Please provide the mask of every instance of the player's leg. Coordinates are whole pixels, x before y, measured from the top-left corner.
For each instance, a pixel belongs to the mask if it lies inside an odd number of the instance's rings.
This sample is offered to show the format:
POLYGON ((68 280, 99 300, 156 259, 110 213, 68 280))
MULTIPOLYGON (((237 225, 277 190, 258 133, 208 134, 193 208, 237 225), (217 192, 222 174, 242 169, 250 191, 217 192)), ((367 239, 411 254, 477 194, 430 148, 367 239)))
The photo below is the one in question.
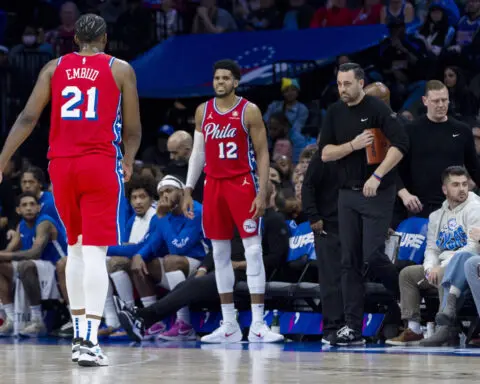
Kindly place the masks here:
POLYGON ((248 338, 250 342, 276 342, 283 341, 283 336, 272 332, 265 323, 263 318, 264 314, 264 297, 266 280, 263 260, 262 243, 262 238, 260 234, 260 228, 261 224, 259 219, 253 220, 252 217, 254 213, 250 211, 253 202, 256 197, 257 189, 255 176, 251 175, 241 177, 229 180, 228 190, 231 191, 227 197, 230 211, 242 240, 245 252, 247 281, 250 293, 251 300, 252 322, 248 338))
POLYGON ((129 274, 131 261, 125 257, 112 257, 107 265, 108 271, 111 279, 114 285, 119 297, 129 306, 134 306, 134 293, 133 289, 132 280, 129 274))
POLYGON ((202 218, 205 237, 211 239, 217 289, 220 297, 223 320, 221 327, 209 335, 202 337, 201 341, 208 343, 222 343, 239 342, 242 338, 242 334, 236 318, 236 311, 234 305, 233 290, 235 282, 235 278, 231 261, 231 240, 233 236, 234 224, 224 195, 231 192, 225 189, 224 181, 207 178, 205 185, 202 218))
POLYGON ((0 300, 2 304, 2 308, 6 315, 4 322, 0 328, 0 337, 11 336, 14 330, 14 307, 12 294, 13 288, 13 283, 14 273, 13 264, 10 262, 0 262, 0 300))
POLYGON ((62 297, 63 298, 68 309, 70 310, 70 308, 67 289, 66 284, 66 271, 67 257, 63 257, 57 262, 56 267, 56 272, 59 286, 62 297))

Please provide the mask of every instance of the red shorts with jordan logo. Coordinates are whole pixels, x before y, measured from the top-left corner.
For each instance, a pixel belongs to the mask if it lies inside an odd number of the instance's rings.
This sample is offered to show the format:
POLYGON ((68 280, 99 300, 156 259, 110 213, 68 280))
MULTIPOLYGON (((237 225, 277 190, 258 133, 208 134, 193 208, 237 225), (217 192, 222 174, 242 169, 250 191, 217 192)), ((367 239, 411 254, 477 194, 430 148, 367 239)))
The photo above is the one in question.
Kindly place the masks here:
POLYGON ((256 177, 252 174, 246 174, 232 178, 217 179, 206 176, 204 187, 204 195, 202 215, 203 229, 206 238, 213 240, 229 240, 233 238, 235 224, 242 239, 258 235, 260 234, 260 219, 253 220, 252 217, 254 213, 249 211, 257 194, 257 182, 256 177))

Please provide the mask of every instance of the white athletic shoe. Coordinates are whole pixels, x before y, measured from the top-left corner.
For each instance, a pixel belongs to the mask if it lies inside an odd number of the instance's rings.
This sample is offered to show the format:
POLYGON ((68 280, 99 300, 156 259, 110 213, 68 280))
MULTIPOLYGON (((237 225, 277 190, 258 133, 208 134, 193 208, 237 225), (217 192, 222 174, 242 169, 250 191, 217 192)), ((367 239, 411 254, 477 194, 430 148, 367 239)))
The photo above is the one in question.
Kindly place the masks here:
POLYGON ((83 340, 82 338, 74 338, 72 341, 72 362, 78 362, 78 361, 80 354, 80 350, 81 344, 83 340))
POLYGON ((101 349, 99 344, 93 345, 93 343, 89 341, 84 340, 80 347, 80 355, 78 359, 78 364, 85 367, 108 366, 108 359, 101 349))
POLYGON ((249 342, 254 343, 269 343, 284 342, 284 336, 280 334, 274 332, 263 322, 256 322, 251 325, 248 337, 249 342))
POLYGON ((14 329, 14 324, 13 320, 12 320, 7 317, 7 318, 4 319, 4 323, 0 327, 0 337, 8 337, 13 335, 14 329))
POLYGON ((18 333, 22 336, 27 337, 36 337, 43 336, 47 334, 47 330, 43 320, 39 319, 35 320, 33 320, 25 325, 25 327, 18 333))
POLYGON ((243 337, 242 332, 237 321, 233 322, 234 323, 220 321, 220 327, 210 334, 206 335, 201 338, 201 342, 206 343, 237 343, 241 341, 243 337))

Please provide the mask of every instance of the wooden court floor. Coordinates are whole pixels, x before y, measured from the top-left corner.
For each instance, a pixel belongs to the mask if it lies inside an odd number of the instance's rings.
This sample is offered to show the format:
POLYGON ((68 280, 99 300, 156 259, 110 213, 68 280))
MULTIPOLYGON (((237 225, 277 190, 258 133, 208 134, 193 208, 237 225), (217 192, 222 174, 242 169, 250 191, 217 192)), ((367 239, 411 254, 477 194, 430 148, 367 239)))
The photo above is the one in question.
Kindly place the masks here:
POLYGON ((480 383, 480 351, 475 349, 421 348, 394 348, 372 347, 349 349, 336 349, 322 346, 318 343, 289 343, 282 345, 240 344, 224 346, 201 345, 197 343, 152 343, 132 348, 128 343, 105 345, 105 350, 110 360, 110 367, 92 368, 79 367, 70 361, 70 345, 56 340, 16 341, 3 339, 0 343, 0 384, 46 383, 99 384, 118 383, 151 384, 218 383, 222 384, 325 383, 331 384, 342 383, 426 384, 450 383, 480 383))

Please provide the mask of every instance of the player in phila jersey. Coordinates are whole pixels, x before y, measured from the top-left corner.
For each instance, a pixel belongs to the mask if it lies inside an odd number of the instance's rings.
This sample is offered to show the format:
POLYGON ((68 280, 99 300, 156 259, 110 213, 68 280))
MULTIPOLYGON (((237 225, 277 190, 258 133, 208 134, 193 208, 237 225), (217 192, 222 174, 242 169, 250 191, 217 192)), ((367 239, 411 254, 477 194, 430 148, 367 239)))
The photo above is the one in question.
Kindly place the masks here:
POLYGON ((66 55, 50 62, 43 68, 30 97, 10 132, 0 157, 0 171, 4 170, 7 162, 33 130, 45 106, 51 101, 52 106, 48 156, 50 160, 49 171, 51 179, 55 204, 67 233, 68 243, 68 256, 66 268, 66 280, 74 331, 72 350, 72 360, 83 366, 108 365, 108 360, 98 345, 97 332, 104 309, 109 282, 106 266, 107 246, 118 244, 120 240, 121 214, 120 200, 124 192, 123 185, 131 176, 133 162, 141 141, 141 129, 135 73, 127 63, 103 53, 106 43, 106 23, 100 16, 87 14, 80 17, 75 25, 75 40, 81 52, 66 55), (122 125, 123 131, 124 154, 123 161, 120 146, 122 125))
POLYGON ((262 253, 262 238, 260 234, 260 219, 264 212, 269 171, 269 159, 266 132, 261 113, 257 106, 245 99, 234 94, 241 77, 239 65, 230 60, 222 60, 215 63, 213 85, 216 97, 197 107, 195 118, 196 125, 193 148, 189 163, 184 201, 184 211, 187 217, 193 217, 193 204, 191 193, 201 173, 203 166, 206 174, 202 217, 205 236, 212 241, 216 281, 222 307, 223 323, 215 332, 202 338, 202 342, 211 343, 228 343, 241 341, 242 333, 236 318, 233 297, 233 290, 235 281, 231 258, 231 242, 235 225, 242 238, 245 251, 247 281, 251 297, 252 309, 252 323, 248 338, 250 342, 274 342, 283 341, 283 336, 272 332, 263 320, 264 312, 265 274, 262 253))

